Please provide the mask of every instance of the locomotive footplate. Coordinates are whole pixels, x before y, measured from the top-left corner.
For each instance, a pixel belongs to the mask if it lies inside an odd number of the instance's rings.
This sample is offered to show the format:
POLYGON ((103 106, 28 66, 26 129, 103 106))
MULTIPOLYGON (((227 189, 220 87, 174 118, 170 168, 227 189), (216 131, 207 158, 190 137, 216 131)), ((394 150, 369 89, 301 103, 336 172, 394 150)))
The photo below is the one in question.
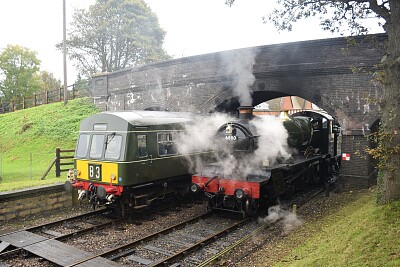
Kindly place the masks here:
POLYGON ((116 266, 122 266, 105 258, 97 257, 93 254, 79 249, 59 241, 53 239, 49 239, 27 231, 20 231, 1 236, 0 237, 0 241, 7 242, 16 247, 21 248, 31 253, 47 260, 60 266, 67 266, 74 265, 89 258, 94 257, 91 260, 83 262, 77 266, 116 266))

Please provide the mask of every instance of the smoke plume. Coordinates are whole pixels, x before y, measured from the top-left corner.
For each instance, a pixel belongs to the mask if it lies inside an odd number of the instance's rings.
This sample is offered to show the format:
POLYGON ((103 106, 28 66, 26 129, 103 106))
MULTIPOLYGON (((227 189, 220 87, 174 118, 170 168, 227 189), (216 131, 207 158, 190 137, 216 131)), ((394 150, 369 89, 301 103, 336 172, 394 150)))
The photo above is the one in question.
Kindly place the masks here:
MULTIPOLYGON (((218 162, 219 169, 216 169, 214 174, 223 177, 240 179, 250 174, 259 174, 263 173, 262 166, 267 164, 272 165, 278 160, 285 160, 291 157, 287 143, 288 134, 281 121, 273 117, 269 117, 255 118, 250 121, 250 128, 253 129, 253 135, 258 136, 258 146, 256 150, 243 156, 238 156, 232 149, 232 143, 226 141, 220 136, 216 136, 217 130, 225 123, 236 120, 225 114, 213 114, 212 116, 197 120, 192 124, 186 126, 185 133, 178 137, 177 148, 180 153, 192 155, 194 153, 202 151, 212 151, 213 157, 213 161, 218 162)), ((211 159, 208 158, 196 157, 190 156, 188 158, 192 172, 198 173, 202 173, 204 165, 211 159)))
POLYGON ((239 97, 239 102, 241 106, 252 106, 251 87, 255 80, 255 76, 253 74, 253 66, 255 62, 256 53, 256 49, 242 49, 240 50, 235 50, 231 51, 221 54, 222 69, 221 67, 222 73, 231 79, 231 84, 234 94, 239 97))
POLYGON ((280 221, 278 222, 282 225, 283 233, 281 234, 285 235, 289 234, 291 231, 298 227, 302 225, 302 220, 298 219, 297 215, 287 210, 282 209, 278 204, 277 206, 273 206, 268 209, 268 215, 264 218, 259 218, 259 222, 262 223, 274 223, 280 221))

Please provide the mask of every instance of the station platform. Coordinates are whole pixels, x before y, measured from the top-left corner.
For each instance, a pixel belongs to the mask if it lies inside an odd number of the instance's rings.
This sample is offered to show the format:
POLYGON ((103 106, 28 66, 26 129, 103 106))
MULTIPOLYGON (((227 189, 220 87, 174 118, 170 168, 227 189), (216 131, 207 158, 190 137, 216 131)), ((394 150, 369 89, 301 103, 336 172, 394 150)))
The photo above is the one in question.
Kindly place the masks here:
POLYGON ((57 240, 51 239, 26 231, 19 231, 1 236, 0 237, 0 241, 7 243, 18 248, 21 248, 31 253, 58 265, 61 266, 76 266, 87 267, 110 266, 121 266, 120 264, 101 257, 97 257, 93 254, 74 247, 57 240), (91 260, 83 262, 81 261, 93 257, 91 260))

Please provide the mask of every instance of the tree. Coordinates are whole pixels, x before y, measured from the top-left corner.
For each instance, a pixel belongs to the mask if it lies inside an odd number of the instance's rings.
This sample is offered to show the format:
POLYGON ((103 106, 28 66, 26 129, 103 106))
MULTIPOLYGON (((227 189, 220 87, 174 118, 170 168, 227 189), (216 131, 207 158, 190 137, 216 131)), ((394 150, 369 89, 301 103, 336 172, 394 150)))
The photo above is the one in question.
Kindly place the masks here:
MULTIPOLYGON (((156 16, 143 0, 97 0, 95 4, 89 7, 88 11, 81 9, 76 10, 73 16, 73 21, 72 26, 68 33, 69 38, 67 39, 66 44, 70 59, 74 60, 81 74, 85 76, 98 72, 110 72, 119 70, 141 64, 149 63, 169 58, 162 48, 165 33, 160 27, 156 16)), ((57 46, 60 50, 63 44, 58 44, 57 46)))
MULTIPOLYGON (((314 16, 319 16, 320 24, 323 29, 335 32, 341 31, 345 28, 356 34, 362 34, 367 32, 367 27, 363 24, 367 19, 372 17, 379 18, 383 21, 382 25, 388 36, 387 51, 381 62, 382 72, 376 71, 377 78, 382 83, 383 93, 380 103, 380 127, 378 139, 379 143, 376 149, 369 149, 370 154, 380 160, 379 166, 383 176, 379 183, 380 192, 378 201, 382 203, 400 199, 400 81, 400 0, 277 0, 279 7, 274 10, 263 20, 272 22, 278 30, 292 30, 292 24, 303 18, 314 16)), ((235 0, 226 0, 227 5, 232 5, 235 0)))
POLYGON ((42 91, 50 91, 59 90, 61 86, 61 81, 56 79, 53 74, 46 71, 41 71, 37 74, 37 78, 40 84, 41 90, 42 91))
POLYGON ((29 95, 40 90, 40 83, 38 79, 37 72, 39 71, 40 61, 36 56, 36 53, 26 48, 16 45, 8 45, 2 52, 0 55, 0 70, 1 74, 0 87, 4 95, 5 101, 9 101, 17 97, 29 95))
POLYGON ((78 97, 89 96, 93 95, 92 94, 91 89, 91 79, 83 79, 81 75, 78 74, 76 81, 74 83, 74 90, 75 90, 78 97))

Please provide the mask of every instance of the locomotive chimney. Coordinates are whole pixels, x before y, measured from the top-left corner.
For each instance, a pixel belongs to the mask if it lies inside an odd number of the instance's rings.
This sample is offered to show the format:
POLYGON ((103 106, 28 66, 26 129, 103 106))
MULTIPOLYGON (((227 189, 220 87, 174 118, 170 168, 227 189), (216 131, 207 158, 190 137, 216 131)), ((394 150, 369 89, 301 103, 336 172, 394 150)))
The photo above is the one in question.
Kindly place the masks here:
POLYGON ((255 109, 251 106, 241 106, 238 108, 239 112, 239 119, 242 120, 251 120, 253 117, 253 109, 255 109))

